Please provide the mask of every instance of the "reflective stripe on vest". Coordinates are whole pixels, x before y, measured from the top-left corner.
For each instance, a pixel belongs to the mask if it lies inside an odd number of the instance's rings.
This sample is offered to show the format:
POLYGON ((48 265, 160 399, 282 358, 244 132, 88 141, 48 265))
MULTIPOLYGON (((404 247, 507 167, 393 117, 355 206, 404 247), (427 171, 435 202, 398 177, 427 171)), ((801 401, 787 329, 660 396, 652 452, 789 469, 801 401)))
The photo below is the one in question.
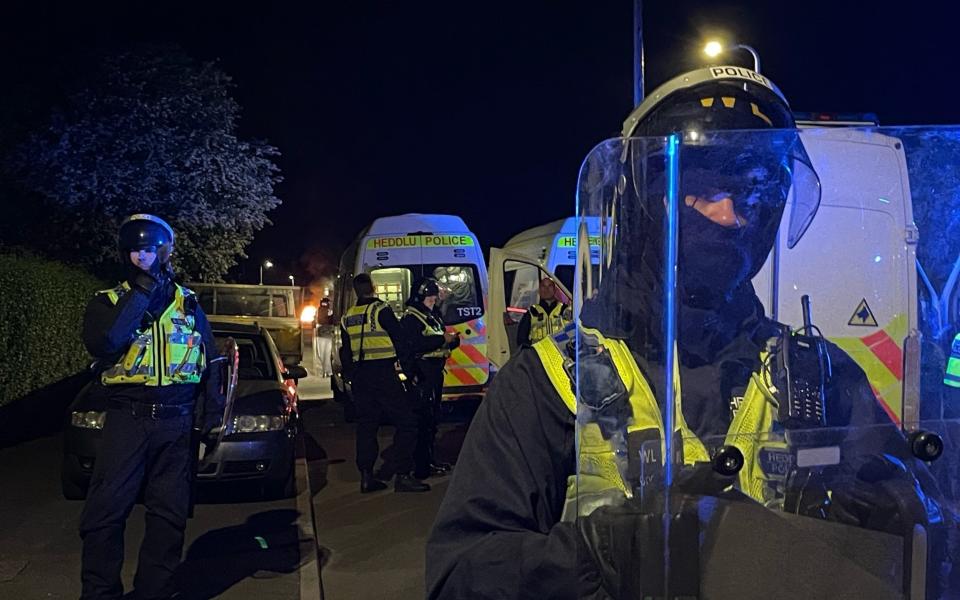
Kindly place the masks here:
MULTIPOLYGON (((136 337, 119 361, 101 374, 101 381, 104 385, 135 384, 150 386, 162 386, 178 384, 199 383, 205 364, 205 353, 200 332, 195 330, 195 316, 186 312, 186 300, 194 296, 192 291, 177 285, 173 301, 159 318, 148 327, 137 331, 136 337)), ((103 292, 113 304, 117 303, 122 295, 130 292, 129 284, 125 284, 103 292)))
POLYGON ((944 384, 951 387, 960 388, 960 333, 958 333, 953 340, 950 357, 947 363, 944 379, 944 384))
MULTIPOLYGON (((444 334, 444 329, 435 318, 429 318, 416 308, 412 306, 408 306, 405 313, 411 315, 420 321, 423 326, 421 333, 425 337, 438 336, 442 337, 444 334)), ((450 350, 447 349, 442 347, 427 353, 420 355, 419 358, 440 358, 444 359, 450 356, 450 350)))
MULTIPOLYGON (((578 423, 576 441, 578 452, 578 473, 568 477, 563 520, 570 521, 579 515, 588 514, 600 505, 615 503, 633 494, 626 482, 626 457, 618 456, 613 440, 604 440, 597 423, 578 423)), ((753 374, 742 402, 723 443, 738 446, 746 459, 738 477, 741 490, 762 503, 765 499, 766 479, 758 459, 761 449, 784 446, 777 443, 758 443, 758 432, 770 431, 773 421, 774 411, 773 396, 758 374, 753 374)), ((655 429, 660 441, 660 456, 664 457, 663 426, 660 410, 649 385, 623 341, 604 339, 598 332, 588 332, 598 337, 604 350, 610 352, 613 363, 628 393, 633 419, 627 424, 627 434, 638 431, 655 429)), ((577 406, 571 381, 564 367, 564 355, 554 341, 550 338, 534 345, 550 381, 569 410, 576 416, 577 406)), ((676 431, 682 438, 683 459, 685 464, 710 461, 710 457, 706 447, 689 428, 680 409, 679 369, 674 372, 676 431)))
POLYGON ((388 332, 380 327, 379 322, 380 310, 391 310, 387 304, 378 300, 366 305, 357 305, 350 308, 341 320, 341 324, 348 334, 354 363, 368 360, 394 359, 397 355, 388 332))
POLYGON ((563 330, 569 320, 564 314, 567 305, 557 302, 552 309, 548 313, 539 303, 530 306, 529 311, 531 319, 530 342, 535 343, 545 338, 563 330))

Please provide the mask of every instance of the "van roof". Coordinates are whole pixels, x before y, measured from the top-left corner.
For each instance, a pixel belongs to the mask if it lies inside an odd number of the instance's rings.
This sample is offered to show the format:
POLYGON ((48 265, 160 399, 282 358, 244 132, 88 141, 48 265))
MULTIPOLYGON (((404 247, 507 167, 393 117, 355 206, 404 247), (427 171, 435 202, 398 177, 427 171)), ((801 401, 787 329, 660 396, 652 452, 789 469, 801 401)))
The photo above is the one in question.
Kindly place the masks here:
POLYGON ((376 235, 405 234, 417 232, 442 233, 455 232, 470 232, 463 220, 459 216, 450 215, 428 214, 409 213, 407 214, 377 218, 372 224, 365 235, 376 235))
MULTIPOLYGON (((557 220, 537 227, 529 229, 517 234, 508 240, 505 246, 506 247, 539 239, 545 237, 552 237, 558 234, 571 235, 577 235, 577 217, 567 217, 569 218, 557 220)), ((597 235, 599 231, 599 217, 585 217, 587 221, 589 235, 597 235)))

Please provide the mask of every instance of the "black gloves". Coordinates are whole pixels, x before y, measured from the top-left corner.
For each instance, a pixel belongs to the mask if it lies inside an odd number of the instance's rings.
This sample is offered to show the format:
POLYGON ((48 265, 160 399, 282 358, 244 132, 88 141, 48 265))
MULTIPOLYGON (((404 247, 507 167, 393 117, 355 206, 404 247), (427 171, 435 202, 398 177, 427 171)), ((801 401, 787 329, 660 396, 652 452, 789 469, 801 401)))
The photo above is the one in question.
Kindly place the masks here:
POLYGON ((929 515, 939 513, 940 509, 932 498, 924 496, 914 474, 898 459, 886 455, 865 457, 856 464, 846 466, 840 476, 831 485, 831 502, 827 512, 828 519, 873 530, 899 535, 912 535, 914 525, 919 524, 925 526, 929 524, 929 515))
MULTIPOLYGON (((614 598, 641 598, 662 595, 664 584, 664 551, 666 547, 664 521, 664 497, 662 490, 656 489, 647 494, 647 498, 626 500, 619 506, 602 506, 586 516, 577 519, 577 528, 580 534, 581 556, 590 559, 603 589, 614 598)), ((722 476, 715 472, 710 463, 698 463, 677 470, 671 490, 670 559, 670 589, 673 597, 687 596, 696 597, 698 593, 698 579, 689 575, 699 571, 700 503, 707 497, 710 506, 717 507, 716 498, 723 502, 750 502, 743 494, 731 488, 735 478, 722 476)))
POLYGON ((148 296, 152 295, 154 291, 163 281, 166 276, 166 271, 160 264, 160 260, 155 260, 149 271, 144 271, 132 263, 128 263, 127 268, 127 281, 131 288, 140 290, 148 296))
POLYGON ((612 598, 643 598, 645 575, 659 566, 659 578, 663 575, 662 515, 641 512, 636 503, 628 501, 619 506, 605 506, 597 509, 587 516, 578 518, 576 523, 580 536, 580 556, 589 558, 597 572, 601 586, 612 598))

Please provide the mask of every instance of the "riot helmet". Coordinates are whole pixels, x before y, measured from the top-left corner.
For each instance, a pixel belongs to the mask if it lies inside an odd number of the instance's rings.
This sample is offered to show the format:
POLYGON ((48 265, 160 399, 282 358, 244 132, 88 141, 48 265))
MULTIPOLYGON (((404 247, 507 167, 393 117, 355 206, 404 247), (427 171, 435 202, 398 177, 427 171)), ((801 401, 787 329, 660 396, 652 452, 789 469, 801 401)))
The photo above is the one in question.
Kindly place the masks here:
POLYGON ((411 289, 410 302, 415 303, 422 304, 427 297, 434 296, 439 296, 440 288, 437 280, 429 277, 425 277, 415 280, 411 289))
MULTIPOLYGON (((735 304, 741 310, 756 299, 750 280, 760 271, 775 242, 785 213, 790 216, 783 228, 788 247, 795 246, 817 211, 821 187, 797 132, 789 105, 778 88, 764 76, 741 67, 709 67, 684 74, 655 89, 629 116, 623 125, 622 137, 599 144, 588 156, 581 170, 578 195, 581 216, 600 218, 600 283, 583 287, 586 299, 595 299, 596 308, 580 314, 585 323, 617 336, 634 337, 641 344, 659 346, 657 328, 663 309, 664 244, 667 193, 676 193, 679 209, 677 257, 677 298, 680 306, 728 315, 735 304), (677 165, 677 173, 668 172, 669 165, 677 165)), ((589 236, 583 218, 579 235, 583 245, 589 236)), ((580 259, 581 273, 589 274, 586 253, 580 259)))
POLYGON ((157 216, 143 213, 138 213, 127 217, 120 226, 118 236, 118 250, 122 261, 126 262, 128 253, 140 250, 145 250, 157 253, 157 259, 161 266, 168 265, 173 250, 175 237, 174 232, 170 225, 157 216))

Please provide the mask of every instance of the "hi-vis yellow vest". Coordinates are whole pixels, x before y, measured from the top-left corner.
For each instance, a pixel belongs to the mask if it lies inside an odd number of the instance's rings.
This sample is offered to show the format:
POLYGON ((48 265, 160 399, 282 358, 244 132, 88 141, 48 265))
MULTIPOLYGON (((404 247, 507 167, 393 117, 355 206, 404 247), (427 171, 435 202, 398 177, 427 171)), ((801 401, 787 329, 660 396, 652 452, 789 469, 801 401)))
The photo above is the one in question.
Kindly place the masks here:
POLYGON ((951 387, 960 388, 960 332, 955 337, 952 344, 951 353, 945 371, 944 384, 951 387))
POLYGON ((570 321, 568 316, 563 313, 570 307, 558 301, 548 313, 539 303, 530 306, 529 310, 531 319, 530 342, 535 343, 545 338, 561 331, 570 321))
POLYGON ((352 306, 346 313, 341 321, 342 327, 347 331, 350 341, 353 363, 368 360, 394 359, 397 355, 391 339, 387 331, 382 329, 379 324, 380 310, 391 310, 387 304, 378 300, 369 304, 352 306))
MULTIPOLYGON (((577 424, 578 474, 568 477, 564 520, 571 520, 578 514, 587 514, 598 506, 632 494, 630 487, 624 480, 613 441, 604 439, 597 423, 577 424)), ((725 437, 724 444, 738 447, 746 460, 739 474, 739 488, 758 502, 767 502, 767 478, 760 464, 760 452, 765 449, 783 450, 786 445, 772 441, 761 441, 762 433, 771 431, 774 422, 776 401, 770 389, 772 385, 756 372, 751 377, 740 408, 736 413, 725 437)), ((649 385, 623 341, 605 339, 596 332, 590 332, 599 338, 603 350, 608 352, 629 396, 632 418, 627 427, 627 433, 653 429, 659 433, 662 458, 664 454, 664 426, 659 407, 649 385)), ((570 379, 564 367, 564 356, 552 339, 547 338, 534 346, 551 382, 568 409, 576 416, 577 405, 570 379)), ((707 462, 711 459, 706 447, 686 425, 681 408, 679 370, 674 370, 676 433, 682 436, 683 463, 707 462)))
MULTIPOLYGON (((413 316, 422 323, 423 327, 421 332, 423 336, 437 336, 442 337, 444 334, 444 330, 437 320, 429 318, 416 308, 412 306, 407 306, 406 313, 413 316)), ((446 358, 450 356, 450 351, 442 347, 428 353, 423 354, 418 358, 446 358)))
MULTIPOLYGON (((149 386, 161 386, 199 383, 205 366, 205 353, 200 332, 195 329, 195 316, 185 309, 187 299, 196 300, 193 291, 177 285, 173 301, 160 316, 148 327, 139 331, 127 351, 117 363, 102 373, 101 381, 104 385, 127 384, 137 384, 149 386)), ((129 285, 125 283, 116 288, 100 292, 108 297, 115 305, 121 296, 130 291, 129 285)))

